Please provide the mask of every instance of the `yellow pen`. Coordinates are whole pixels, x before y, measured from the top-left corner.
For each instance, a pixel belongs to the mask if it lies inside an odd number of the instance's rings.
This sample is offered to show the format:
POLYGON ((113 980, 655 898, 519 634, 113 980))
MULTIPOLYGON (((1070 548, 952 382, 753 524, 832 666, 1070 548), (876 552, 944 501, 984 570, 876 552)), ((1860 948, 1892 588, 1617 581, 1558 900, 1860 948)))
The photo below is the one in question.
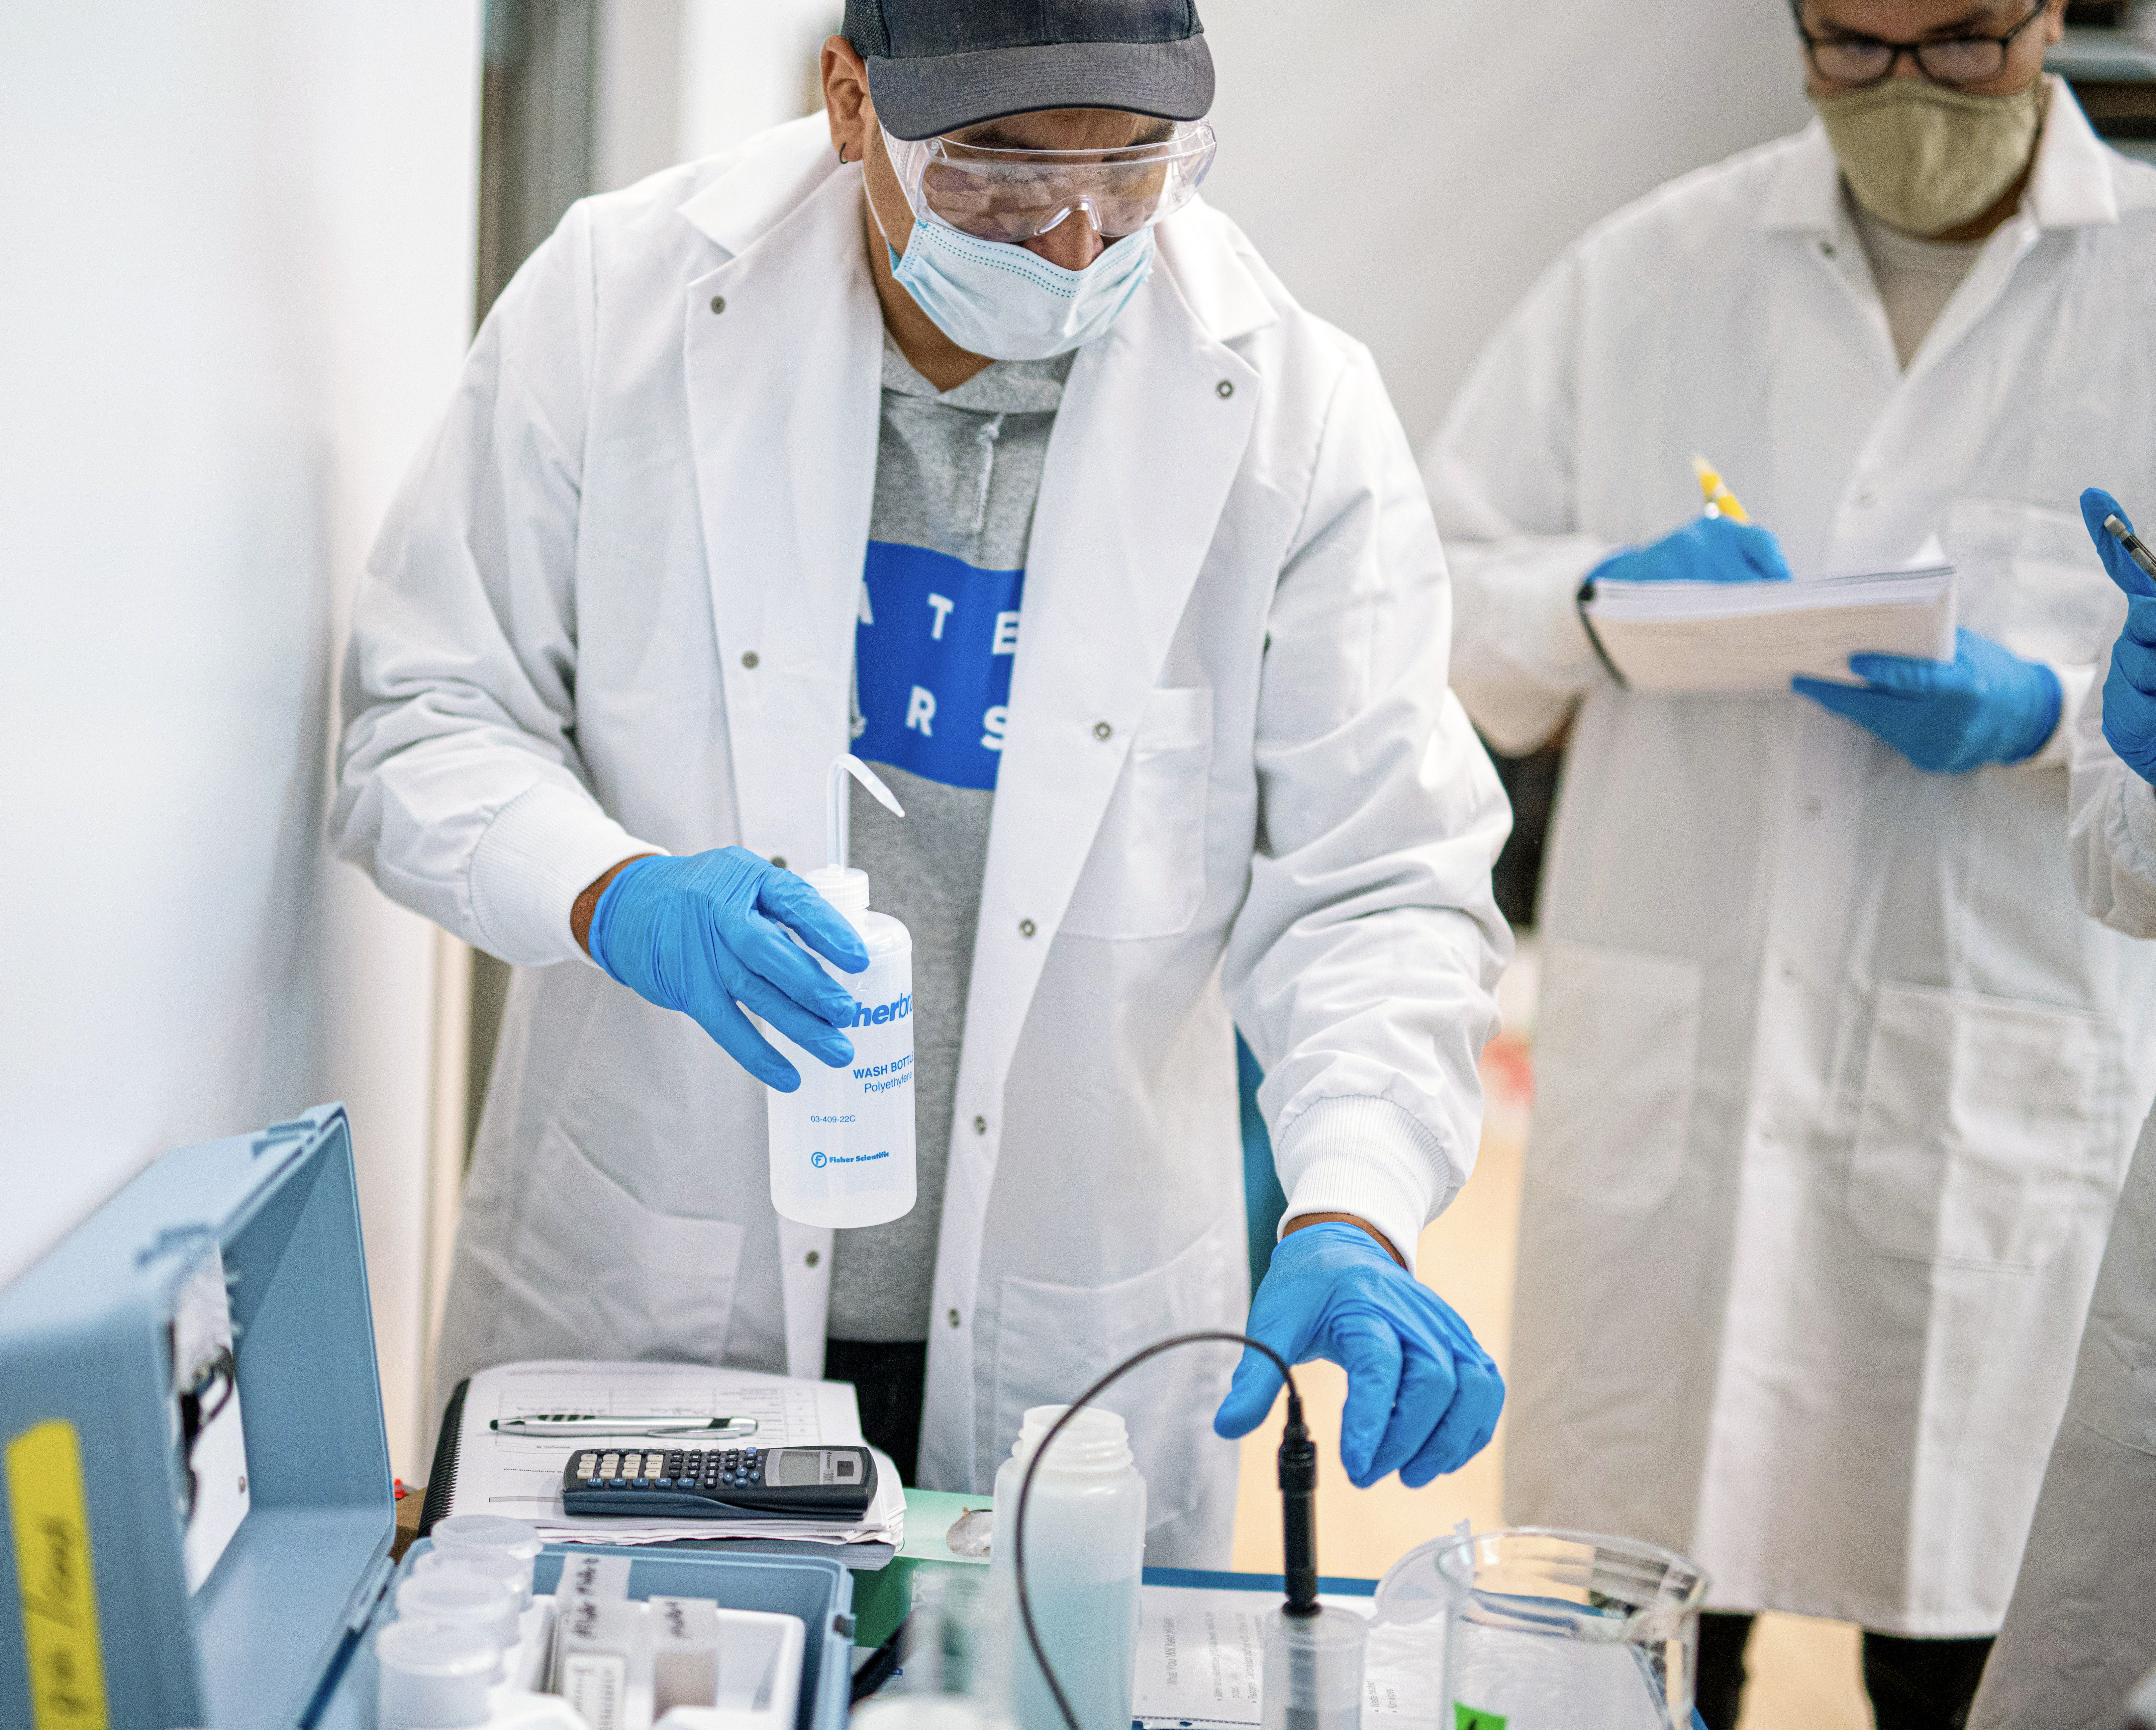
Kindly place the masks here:
POLYGON ((1748 514, 1712 463, 1703 456, 1695 453, 1691 460, 1703 496, 1706 515, 1724 517, 1740 524, 1749 523, 1748 514))

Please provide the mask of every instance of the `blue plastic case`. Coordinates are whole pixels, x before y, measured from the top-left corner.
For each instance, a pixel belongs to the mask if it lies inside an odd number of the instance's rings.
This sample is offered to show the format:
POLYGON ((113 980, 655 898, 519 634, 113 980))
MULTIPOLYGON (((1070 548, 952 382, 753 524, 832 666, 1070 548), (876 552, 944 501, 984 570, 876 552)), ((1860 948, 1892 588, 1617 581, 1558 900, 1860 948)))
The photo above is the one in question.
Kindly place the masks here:
MULTIPOLYGON (((388 1609, 394 1503, 372 1329, 349 1122, 334 1104, 262 1132, 179 1149, 159 1159, 0 1296, 0 1724, 36 1730, 109 1724, 112 1730, 371 1730, 355 1655, 388 1609), (199 1592, 187 1592, 181 1552, 186 1472, 173 1442, 171 1329, 177 1294, 214 1248, 222 1252, 228 1287, 252 1506, 199 1592), (13 1445, 60 1433, 71 1425, 80 1459, 80 1520, 64 1515, 73 1486, 16 1479, 34 1458, 13 1445), (80 1527, 87 1528, 88 1592, 78 1575, 80 1527), (32 1690, 32 1650, 41 1654, 37 1692, 32 1690), (105 1716, 90 1707, 100 1686, 105 1716)), ((846 1716, 851 1577, 836 1559, 637 1550, 631 1595, 670 1593, 803 1615, 809 1632, 798 1730, 835 1730, 846 1716)), ((550 1546, 538 1569, 542 1591, 558 1572, 563 1547, 550 1546)))

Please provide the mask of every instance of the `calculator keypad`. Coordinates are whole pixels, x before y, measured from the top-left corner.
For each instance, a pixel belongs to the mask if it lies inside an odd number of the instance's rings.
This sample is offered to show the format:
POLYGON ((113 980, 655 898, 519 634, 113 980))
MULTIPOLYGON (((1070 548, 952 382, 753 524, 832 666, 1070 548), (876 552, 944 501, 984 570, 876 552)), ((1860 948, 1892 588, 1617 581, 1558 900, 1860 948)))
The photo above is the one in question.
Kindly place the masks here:
POLYGON ((699 1518, 728 1521, 759 1518, 860 1518, 875 1494, 875 1469, 865 1448, 806 1449, 804 1456, 752 1446, 606 1446, 598 1443, 564 1453, 562 1464, 562 1510, 570 1515, 699 1518))
POLYGON ((578 1456, 574 1473, 589 1488, 687 1490, 722 1497, 727 1489, 762 1486, 764 1463, 762 1450, 752 1446, 732 1449, 625 1451, 621 1453, 587 1451, 578 1456))

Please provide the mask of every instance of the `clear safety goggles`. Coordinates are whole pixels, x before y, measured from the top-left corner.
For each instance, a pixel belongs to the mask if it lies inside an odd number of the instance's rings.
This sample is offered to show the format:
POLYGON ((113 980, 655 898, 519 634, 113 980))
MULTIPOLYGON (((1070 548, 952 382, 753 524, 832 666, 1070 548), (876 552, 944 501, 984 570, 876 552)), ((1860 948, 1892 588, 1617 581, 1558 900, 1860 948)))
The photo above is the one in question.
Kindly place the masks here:
POLYGON ((1184 207, 1195 195, 1213 161, 1217 141, 1208 121, 1180 122, 1168 139, 1120 149, 1070 151, 984 147, 942 136, 912 141, 882 136, 915 218, 932 218, 962 233, 990 241, 1019 243, 1048 232, 1082 210, 1103 237, 1111 240, 1135 233, 1184 207))

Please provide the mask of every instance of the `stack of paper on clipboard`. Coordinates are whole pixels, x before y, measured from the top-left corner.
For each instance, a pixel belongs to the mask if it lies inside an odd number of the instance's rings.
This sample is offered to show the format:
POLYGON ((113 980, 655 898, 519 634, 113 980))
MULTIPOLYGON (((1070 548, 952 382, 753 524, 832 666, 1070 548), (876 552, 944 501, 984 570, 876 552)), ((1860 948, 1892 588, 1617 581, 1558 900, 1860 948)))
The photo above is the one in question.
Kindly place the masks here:
POLYGON ((1955 571, 1943 560, 1898 570, 1785 581, 1724 583, 1589 581, 1580 590, 1579 612, 1604 666, 1620 685, 1639 691, 1694 694, 1787 691, 1794 674, 1856 683, 1847 664, 1852 654, 1874 653, 1950 661, 1955 653, 1955 571))
POLYGON ((666 1363, 535 1360, 495 1366, 470 1377, 447 1413, 429 1487, 428 1515, 490 1513, 527 1521, 548 1541, 633 1544, 734 1538, 896 1546, 902 1541, 905 1498, 895 1467, 878 1452, 876 1491, 865 1515, 856 1523, 764 1518, 739 1521, 568 1516, 562 1510, 559 1486, 566 1456, 580 1445, 573 1440, 506 1435, 492 1427, 498 1420, 566 1411, 754 1419, 753 1441, 760 1447, 864 1445, 854 1390, 850 1385, 706 1366, 666 1363))

